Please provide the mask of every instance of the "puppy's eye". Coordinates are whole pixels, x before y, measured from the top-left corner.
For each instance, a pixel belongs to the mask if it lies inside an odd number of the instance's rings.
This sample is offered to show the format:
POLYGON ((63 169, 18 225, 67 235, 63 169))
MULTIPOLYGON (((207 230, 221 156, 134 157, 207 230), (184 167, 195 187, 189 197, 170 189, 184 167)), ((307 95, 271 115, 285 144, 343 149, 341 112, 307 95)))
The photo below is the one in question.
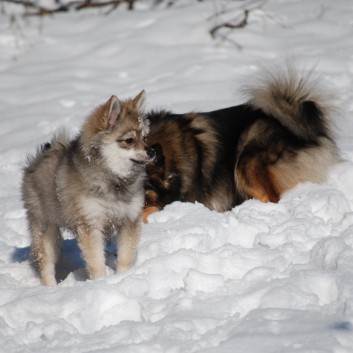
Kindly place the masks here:
POLYGON ((132 145, 134 143, 134 139, 132 138, 127 138, 129 139, 125 139, 125 143, 128 145, 132 145))

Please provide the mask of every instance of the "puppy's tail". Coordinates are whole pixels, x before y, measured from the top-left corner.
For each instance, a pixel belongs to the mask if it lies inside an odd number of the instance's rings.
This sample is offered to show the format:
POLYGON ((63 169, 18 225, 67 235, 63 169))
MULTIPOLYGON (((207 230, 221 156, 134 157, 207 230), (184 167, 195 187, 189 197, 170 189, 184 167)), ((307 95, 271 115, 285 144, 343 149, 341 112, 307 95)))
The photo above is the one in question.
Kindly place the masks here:
POLYGON ((304 140, 311 141, 320 136, 324 136, 332 139, 332 134, 331 117, 333 110, 328 103, 329 101, 327 95, 319 86, 319 80, 313 76, 312 71, 305 77, 301 77, 292 64, 288 63, 280 69, 272 70, 268 69, 264 69, 259 82, 250 85, 243 90, 248 94, 249 99, 248 104, 253 107, 260 109, 270 116, 276 119, 298 137, 304 140))
POLYGON ((67 148, 70 142, 69 134, 65 129, 61 128, 55 134, 50 142, 46 142, 38 146, 37 150, 35 155, 27 155, 27 166, 33 165, 39 162, 42 158, 51 153, 57 151, 62 151, 67 148))
POLYGON ((54 134, 51 141, 41 144, 38 149, 37 154, 41 155, 47 152, 61 150, 64 148, 68 147, 69 143, 70 143, 70 139, 68 131, 64 128, 59 128, 54 134))
POLYGON ((59 128, 55 133, 50 143, 51 147, 51 148, 58 149, 65 147, 67 147, 70 143, 70 139, 69 132, 64 128, 59 128))

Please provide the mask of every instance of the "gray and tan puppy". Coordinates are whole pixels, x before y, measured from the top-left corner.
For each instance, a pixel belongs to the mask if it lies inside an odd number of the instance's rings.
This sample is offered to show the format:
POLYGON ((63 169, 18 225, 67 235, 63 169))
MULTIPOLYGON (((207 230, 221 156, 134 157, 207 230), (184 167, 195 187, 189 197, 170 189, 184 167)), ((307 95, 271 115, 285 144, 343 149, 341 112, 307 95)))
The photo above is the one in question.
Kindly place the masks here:
POLYGON ((32 239, 32 257, 39 271, 42 283, 48 285, 56 285, 55 266, 59 258, 62 239, 59 228, 66 228, 74 232, 83 255, 90 278, 95 279, 105 275, 104 241, 113 231, 117 231, 118 254, 117 271, 121 272, 130 268, 134 261, 141 228, 140 222, 144 199, 143 183, 145 176, 145 165, 149 159, 144 141, 149 129, 141 109, 144 99, 144 90, 133 99, 121 101, 114 95, 105 103, 95 109, 88 117, 79 135, 71 141, 64 131, 58 132, 50 143, 41 146, 36 155, 29 157, 24 173, 22 189, 23 201, 27 212, 28 224, 32 239))

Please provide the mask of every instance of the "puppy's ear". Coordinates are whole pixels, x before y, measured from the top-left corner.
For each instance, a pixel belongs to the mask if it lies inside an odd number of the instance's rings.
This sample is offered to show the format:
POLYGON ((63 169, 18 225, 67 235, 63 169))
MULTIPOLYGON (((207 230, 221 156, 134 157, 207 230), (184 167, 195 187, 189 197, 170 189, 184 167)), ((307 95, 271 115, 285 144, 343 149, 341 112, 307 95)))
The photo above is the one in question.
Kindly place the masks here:
POLYGON ((109 127, 110 127, 114 126, 119 115, 121 110, 121 105, 119 99, 115 96, 113 95, 108 102, 109 102, 110 106, 109 111, 109 116, 108 121, 109 127))
POLYGON ((133 99, 133 103, 137 109, 140 109, 144 103, 146 97, 146 93, 145 90, 143 90, 133 99))
POLYGON ((121 109, 121 104, 118 98, 114 95, 105 103, 104 107, 104 111, 103 118, 105 120, 105 124, 107 128, 113 127, 115 124, 120 113, 121 109))

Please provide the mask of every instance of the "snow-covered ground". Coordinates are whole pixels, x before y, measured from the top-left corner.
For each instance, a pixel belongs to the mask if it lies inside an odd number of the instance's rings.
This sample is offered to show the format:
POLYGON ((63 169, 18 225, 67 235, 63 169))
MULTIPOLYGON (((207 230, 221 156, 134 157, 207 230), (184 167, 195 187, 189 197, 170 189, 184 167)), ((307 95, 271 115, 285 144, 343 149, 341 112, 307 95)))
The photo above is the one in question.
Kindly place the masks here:
MULTIPOLYGON (((192 1, 179 0, 172 6, 152 6, 152 1, 139 2, 135 11, 129 12, 122 6, 106 15, 107 9, 89 10, 43 18, 9 19, 9 13, 19 10, 5 5, 5 13, 0 14, 0 331, 0 352, 91 352, 158 353, 213 352, 252 353, 323 352, 348 353, 353 351, 353 30, 353 4, 351 0, 192 1), (28 260, 30 239, 20 197, 21 171, 28 153, 34 152, 37 144, 47 141, 58 126, 69 126, 74 136, 90 109, 114 94, 124 98, 136 95, 142 88, 148 92, 147 108, 165 108, 179 112, 216 109, 240 103, 242 98, 238 90, 245 78, 256 73, 255 64, 264 61, 274 62, 288 55, 296 57, 308 69, 314 66, 333 93, 339 109, 336 120, 338 144, 346 161, 332 168, 328 182, 323 185, 308 184, 299 186, 284 196, 278 204, 264 204, 252 199, 224 214, 213 213, 201 205, 176 203, 150 217, 150 224, 144 225, 135 266, 125 275, 116 275, 108 265, 109 276, 97 281, 87 281, 78 249, 70 233, 65 233, 63 276, 70 274, 56 287, 42 287, 28 260), (208 32, 214 26, 228 19, 241 18, 244 7, 251 9, 247 26, 234 30, 222 29, 213 40, 208 32), (219 17, 214 15, 225 7, 231 10, 219 17)), ((114 248, 110 248, 109 263, 114 262, 114 248)))

